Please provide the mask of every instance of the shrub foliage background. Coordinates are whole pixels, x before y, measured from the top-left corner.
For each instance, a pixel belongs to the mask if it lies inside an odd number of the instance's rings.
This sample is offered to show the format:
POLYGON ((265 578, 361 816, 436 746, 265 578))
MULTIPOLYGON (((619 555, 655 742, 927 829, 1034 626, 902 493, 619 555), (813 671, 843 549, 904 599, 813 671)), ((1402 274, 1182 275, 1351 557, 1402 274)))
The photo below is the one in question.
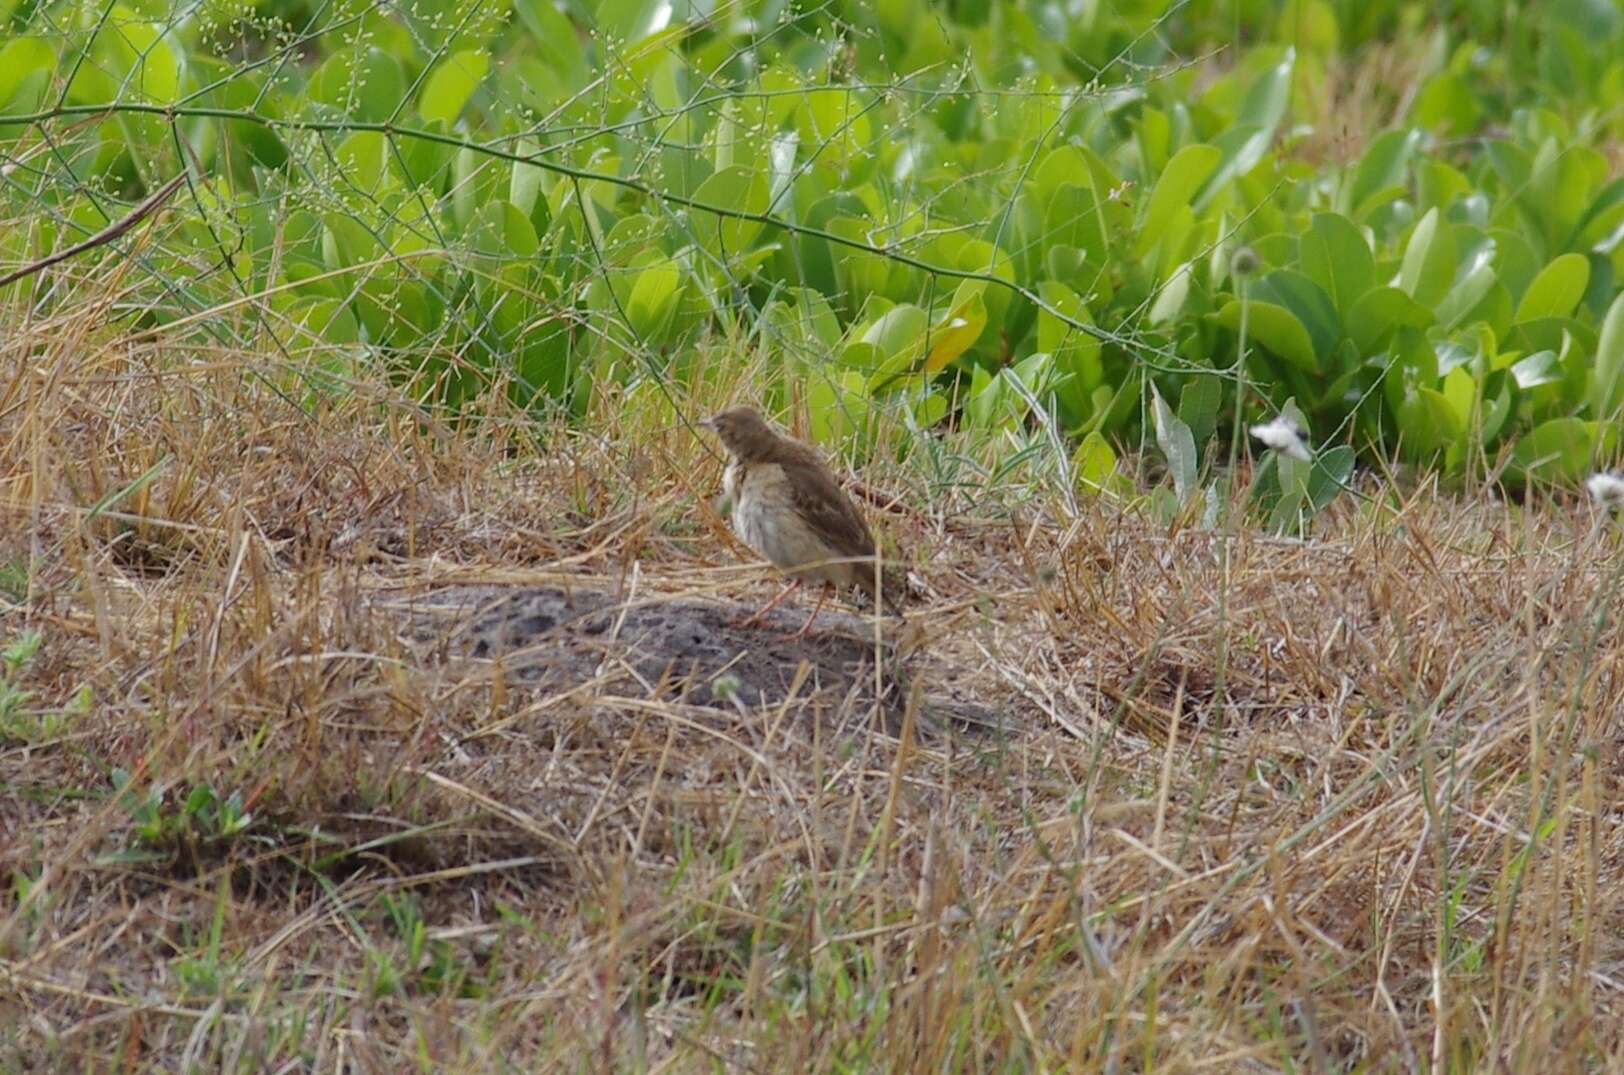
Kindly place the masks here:
MULTIPOLYGON (((1242 422, 1289 407, 1305 419, 1332 491, 1361 452, 1505 478, 1573 480, 1613 455, 1624 388, 1624 177, 1624 10, 1611 0, 1537 4, 1354 2, 1025 3, 421 0, 405 6, 351 0, 0 2, 1 274, 86 239, 183 170, 187 180, 160 217, 80 256, 129 259, 128 289, 113 316, 266 347, 292 397, 313 406, 357 363, 383 363, 424 398, 462 407, 493 383, 536 411, 578 410, 595 390, 665 407, 659 383, 686 377, 703 336, 735 339, 767 359, 766 401, 806 400, 817 437, 858 443, 882 410, 916 429, 946 420, 994 431, 1020 427, 1040 407, 1071 434, 1079 477, 1099 486, 1116 465, 1109 443, 1155 437, 1181 490, 1242 422), (1379 49, 1398 57, 1414 79, 1358 98, 1381 115, 1347 114, 1349 71, 1379 49), (1236 273, 1240 248, 1255 254, 1255 272, 1236 273)), ((50 306, 63 279, 46 271, 12 284, 4 301, 50 306)))

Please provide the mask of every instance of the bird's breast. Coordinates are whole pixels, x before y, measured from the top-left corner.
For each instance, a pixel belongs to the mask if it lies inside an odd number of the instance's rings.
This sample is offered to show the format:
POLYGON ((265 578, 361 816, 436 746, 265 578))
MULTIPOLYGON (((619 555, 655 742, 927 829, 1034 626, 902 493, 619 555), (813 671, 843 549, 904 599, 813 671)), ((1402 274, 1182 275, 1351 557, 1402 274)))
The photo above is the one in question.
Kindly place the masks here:
POLYGON ((723 490, 736 510, 741 495, 741 488, 746 472, 745 464, 737 459, 732 459, 725 468, 723 475, 723 490))
POLYGON ((756 464, 743 469, 736 479, 736 489, 733 493, 733 522, 736 533, 750 547, 777 566, 812 580, 848 585, 853 581, 853 564, 843 562, 825 563, 842 555, 809 523, 797 506, 788 476, 778 464, 756 464))

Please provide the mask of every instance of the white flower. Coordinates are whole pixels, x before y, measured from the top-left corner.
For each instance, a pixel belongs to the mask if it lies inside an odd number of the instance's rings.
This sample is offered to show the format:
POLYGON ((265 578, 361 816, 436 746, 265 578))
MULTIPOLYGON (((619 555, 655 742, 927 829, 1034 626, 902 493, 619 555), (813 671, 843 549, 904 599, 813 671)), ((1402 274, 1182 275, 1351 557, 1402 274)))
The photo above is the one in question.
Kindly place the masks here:
POLYGON ((1605 508, 1614 510, 1624 507, 1624 476, 1608 471, 1600 471, 1590 476, 1585 483, 1586 488, 1594 499, 1605 508))
POLYGON ((1268 447, 1305 462, 1310 462, 1312 458, 1310 451, 1303 439, 1303 432, 1293 419, 1284 414, 1280 414, 1267 423, 1250 427, 1250 434, 1268 447))

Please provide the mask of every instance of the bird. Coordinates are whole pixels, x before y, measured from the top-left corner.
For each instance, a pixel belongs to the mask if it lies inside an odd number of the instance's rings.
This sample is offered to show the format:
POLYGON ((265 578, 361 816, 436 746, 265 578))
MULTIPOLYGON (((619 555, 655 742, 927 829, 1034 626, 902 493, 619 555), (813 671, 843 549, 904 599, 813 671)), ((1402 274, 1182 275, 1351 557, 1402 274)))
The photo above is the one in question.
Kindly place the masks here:
POLYGON ((833 589, 861 589, 895 614, 902 587, 896 583, 896 569, 881 565, 881 579, 876 582, 877 545, 858 507, 839 486, 816 448, 775 432, 753 408, 739 405, 710 416, 698 424, 716 433, 729 457, 722 481, 731 504, 731 523, 736 534, 748 547, 794 578, 776 597, 736 626, 752 626, 805 582, 824 582, 823 595, 801 629, 783 640, 804 639, 833 589))

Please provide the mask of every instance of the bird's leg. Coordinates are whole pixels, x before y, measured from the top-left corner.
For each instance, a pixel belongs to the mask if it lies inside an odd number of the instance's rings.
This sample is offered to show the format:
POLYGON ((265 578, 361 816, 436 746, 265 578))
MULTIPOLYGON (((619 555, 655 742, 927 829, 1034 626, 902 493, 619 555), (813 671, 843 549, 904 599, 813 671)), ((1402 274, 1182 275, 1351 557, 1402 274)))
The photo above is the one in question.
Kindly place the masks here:
POLYGON ((833 586, 827 584, 821 592, 820 597, 811 614, 801 628, 795 633, 778 637, 778 641, 785 642, 799 641, 807 636, 817 616, 826 604, 833 586))
POLYGON ((792 581, 777 595, 761 608, 747 618, 735 622, 733 626, 739 628, 749 627, 760 623, 767 613, 776 607, 802 584, 802 580, 798 577, 792 581))

